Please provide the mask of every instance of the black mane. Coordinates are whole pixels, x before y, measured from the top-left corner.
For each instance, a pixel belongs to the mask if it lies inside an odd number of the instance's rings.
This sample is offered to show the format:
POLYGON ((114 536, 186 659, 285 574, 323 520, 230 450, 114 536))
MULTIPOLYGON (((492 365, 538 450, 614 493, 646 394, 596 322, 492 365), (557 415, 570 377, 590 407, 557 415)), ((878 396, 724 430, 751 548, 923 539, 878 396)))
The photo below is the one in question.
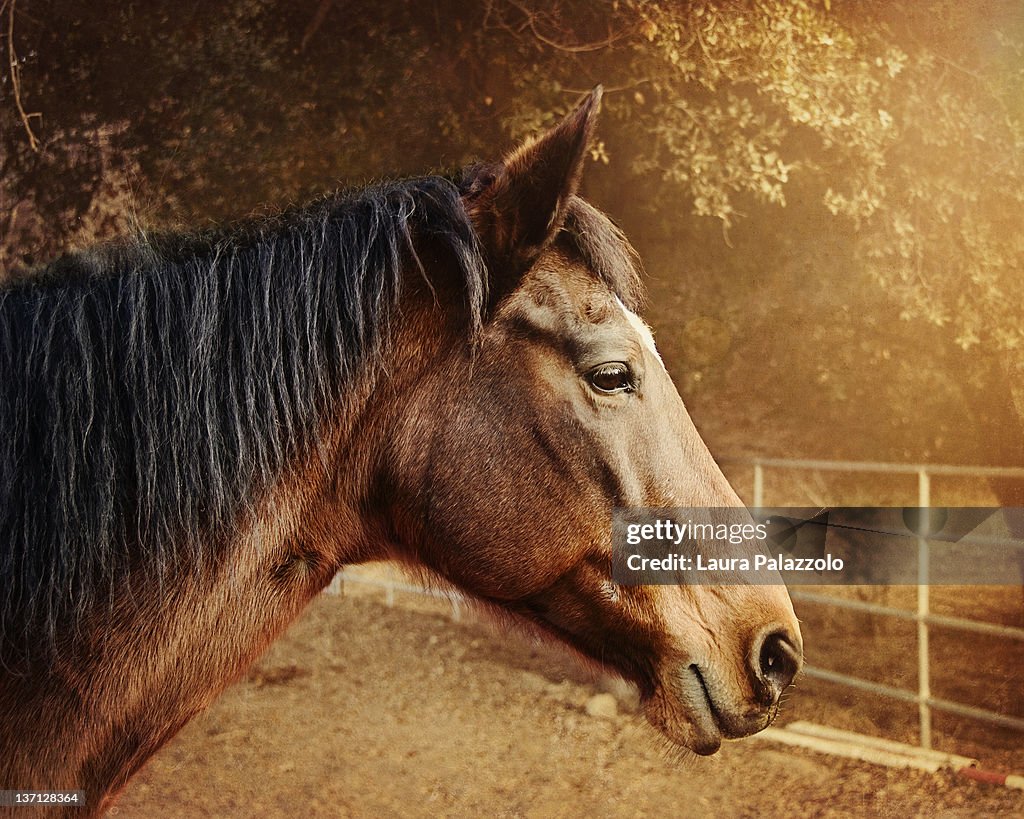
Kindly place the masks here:
MULTIPOLYGON (((274 217, 200 233, 151 236, 67 256, 0 293, 0 660, 12 660, 24 645, 60 645, 62 630, 105 595, 113 595, 128 572, 145 568, 162 576, 181 559, 198 564, 211 535, 228 531, 296 458, 316 444, 326 413, 340 398, 343 386, 378 359, 400 296, 403 269, 421 265, 417 250, 425 240, 448 256, 464 296, 469 338, 483 325, 489 276, 457 185, 439 176, 372 187, 351 195, 334 195, 274 217)), ((571 209, 567 232, 596 273, 632 304, 637 296, 635 273, 620 233, 600 214, 580 201, 571 209)))
POLYGON ((169 565, 172 549, 200 550, 208 534, 230 525, 274 480, 297 453, 313 442, 324 414, 344 384, 375 357, 400 294, 403 266, 416 260, 414 237, 427 234, 446 245, 463 278, 471 325, 480 326, 487 280, 476 239, 453 183, 435 177, 375 187, 351 196, 333 196, 273 218, 197 234, 171 234, 67 256, 0 294, 0 624, 5 642, 46 631, 51 639, 67 613, 85 610, 98 592, 96 578, 116 578, 129 570, 130 552, 143 550, 158 568, 169 565))

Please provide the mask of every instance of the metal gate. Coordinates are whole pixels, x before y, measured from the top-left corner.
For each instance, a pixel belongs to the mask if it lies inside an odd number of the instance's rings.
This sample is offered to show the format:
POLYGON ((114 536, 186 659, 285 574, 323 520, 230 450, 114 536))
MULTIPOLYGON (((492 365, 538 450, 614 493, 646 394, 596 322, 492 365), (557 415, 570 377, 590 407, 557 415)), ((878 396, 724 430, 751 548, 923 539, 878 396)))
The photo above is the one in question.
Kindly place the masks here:
MULTIPOLYGON (((1024 629, 965 618, 935 614, 930 611, 929 590, 929 544, 921 537, 918 542, 918 580, 915 612, 865 601, 849 600, 794 588, 789 591, 794 600, 916 622, 918 681, 916 692, 813 666, 805 666, 803 673, 815 678, 917 705, 919 712, 919 745, 926 749, 932 748, 932 711, 936 710, 1024 732, 1024 719, 933 696, 930 681, 929 627, 933 626, 993 636, 1009 640, 1024 640, 1024 629)), ((1024 468, 1012 468, 772 458, 723 458, 722 463, 745 465, 753 470, 753 489, 750 501, 754 508, 767 506, 764 483, 766 470, 793 470, 817 472, 862 473, 917 476, 917 505, 924 510, 931 506, 931 478, 939 476, 1024 479, 1024 468)))

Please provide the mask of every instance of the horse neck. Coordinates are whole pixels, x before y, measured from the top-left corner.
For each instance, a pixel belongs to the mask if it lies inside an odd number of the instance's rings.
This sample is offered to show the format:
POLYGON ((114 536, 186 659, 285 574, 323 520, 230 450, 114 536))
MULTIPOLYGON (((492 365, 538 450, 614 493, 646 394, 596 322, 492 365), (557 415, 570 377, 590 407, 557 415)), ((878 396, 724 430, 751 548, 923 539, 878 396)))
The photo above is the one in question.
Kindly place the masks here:
POLYGON ((444 309, 411 284, 395 315, 399 317, 375 364, 364 366, 340 392, 318 441, 298 462, 289 465, 238 518, 238 524, 207 551, 217 557, 199 566, 183 566, 161 582, 154 573, 132 573, 133 588, 117 590, 112 608, 102 605, 76 628, 66 657, 25 677, 0 674, 0 703, 18 702, 14 718, 0 728, 0 780, 41 788, 87 788, 91 802, 116 791, 165 742, 245 670, 323 588, 343 564, 387 557, 394 539, 384 474, 384 459, 407 388, 452 339, 444 309), (56 696, 73 697, 77 706, 57 720, 50 705, 56 696))
POLYGON ((321 480, 307 520, 309 538, 330 544, 339 565, 408 556, 409 544, 416 541, 421 512, 419 508, 426 480, 426 459, 432 427, 444 416, 443 405, 446 398, 440 391, 422 387, 442 370, 450 373, 468 361, 469 342, 463 318, 447 309, 445 300, 426 289, 418 272, 407 288, 397 312, 402 318, 385 344, 379 363, 355 384, 333 431, 330 473, 321 480))

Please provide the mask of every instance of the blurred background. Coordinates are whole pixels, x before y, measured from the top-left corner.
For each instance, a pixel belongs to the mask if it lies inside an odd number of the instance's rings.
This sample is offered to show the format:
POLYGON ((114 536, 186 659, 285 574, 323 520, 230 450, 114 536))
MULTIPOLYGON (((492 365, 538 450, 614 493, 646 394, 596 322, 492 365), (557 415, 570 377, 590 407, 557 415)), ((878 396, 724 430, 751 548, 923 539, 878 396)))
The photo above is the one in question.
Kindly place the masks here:
MULTIPOLYGON (((68 250, 141 228, 198 226, 273 209, 327 190, 497 158, 518 140, 552 124, 598 82, 605 86, 603 113, 583 183, 585 195, 622 225, 644 259, 650 293, 648 312, 661 352, 699 429, 748 502, 756 490, 750 459, 760 457, 1019 467, 1024 461, 1024 12, 1020 0, 748 0, 741 2, 366 0, 89 0, 0 0, 0 281, 68 250)), ((918 688, 914 622, 801 603, 812 663, 913 691, 918 688)), ((1024 640, 953 630, 932 638, 938 694, 1019 719, 1024 717, 1024 640), (972 686, 964 684, 963 668, 981 670, 972 686)), ((770 504, 915 505, 921 476, 785 468, 760 475, 761 498, 770 504)), ((804 717, 917 742, 917 710, 818 679, 804 682, 804 717)), ((935 592, 932 610, 1020 629, 1024 624, 1021 588, 935 592)), ((1020 730, 944 718, 935 743, 1022 768, 1020 730)), ((930 478, 930 503, 1024 506, 1024 481, 951 474, 930 478)), ((913 611, 915 591, 843 592, 858 601, 913 611)), ((277 661, 290 685, 316 674, 295 658, 277 661)), ((255 693, 269 684, 259 675, 247 683, 255 693)))
MULTIPOLYGON (((623 226, 645 260, 651 293, 650 318, 670 371, 715 453, 1018 465, 1024 456, 1020 392, 1024 335, 1024 10, 1018 0, 672 2, 492 0, 478 3, 338 0, 108 1, 2 0, 3 50, 0 116, 0 277, 134 227, 200 225, 290 203, 324 190, 495 158, 517 140, 552 123, 598 82, 606 86, 605 106, 584 192, 623 226)), ((1024 503, 1021 487, 1006 486, 1006 502, 1024 503)))

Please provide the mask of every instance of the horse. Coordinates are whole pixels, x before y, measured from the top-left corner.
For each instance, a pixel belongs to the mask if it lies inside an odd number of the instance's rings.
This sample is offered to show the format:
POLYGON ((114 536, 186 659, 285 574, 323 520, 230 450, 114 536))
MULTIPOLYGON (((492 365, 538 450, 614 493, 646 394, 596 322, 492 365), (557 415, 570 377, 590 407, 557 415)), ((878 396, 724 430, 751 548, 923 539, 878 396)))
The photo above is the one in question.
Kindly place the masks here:
POLYGON ((639 688, 648 721, 673 743, 702 756, 767 726, 803 660, 800 630, 784 585, 618 586, 611 581, 611 519, 615 507, 740 506, 740 501, 698 434, 638 312, 644 297, 639 260, 618 226, 577 193, 602 95, 598 87, 556 126, 492 163, 478 163, 450 176, 429 176, 328 195, 303 206, 201 232, 145 234, 73 253, 0 290, 0 721, 0 789, 84 791, 86 808, 65 807, 67 815, 100 815, 147 759, 239 676, 345 565, 383 559, 403 562, 639 688))

